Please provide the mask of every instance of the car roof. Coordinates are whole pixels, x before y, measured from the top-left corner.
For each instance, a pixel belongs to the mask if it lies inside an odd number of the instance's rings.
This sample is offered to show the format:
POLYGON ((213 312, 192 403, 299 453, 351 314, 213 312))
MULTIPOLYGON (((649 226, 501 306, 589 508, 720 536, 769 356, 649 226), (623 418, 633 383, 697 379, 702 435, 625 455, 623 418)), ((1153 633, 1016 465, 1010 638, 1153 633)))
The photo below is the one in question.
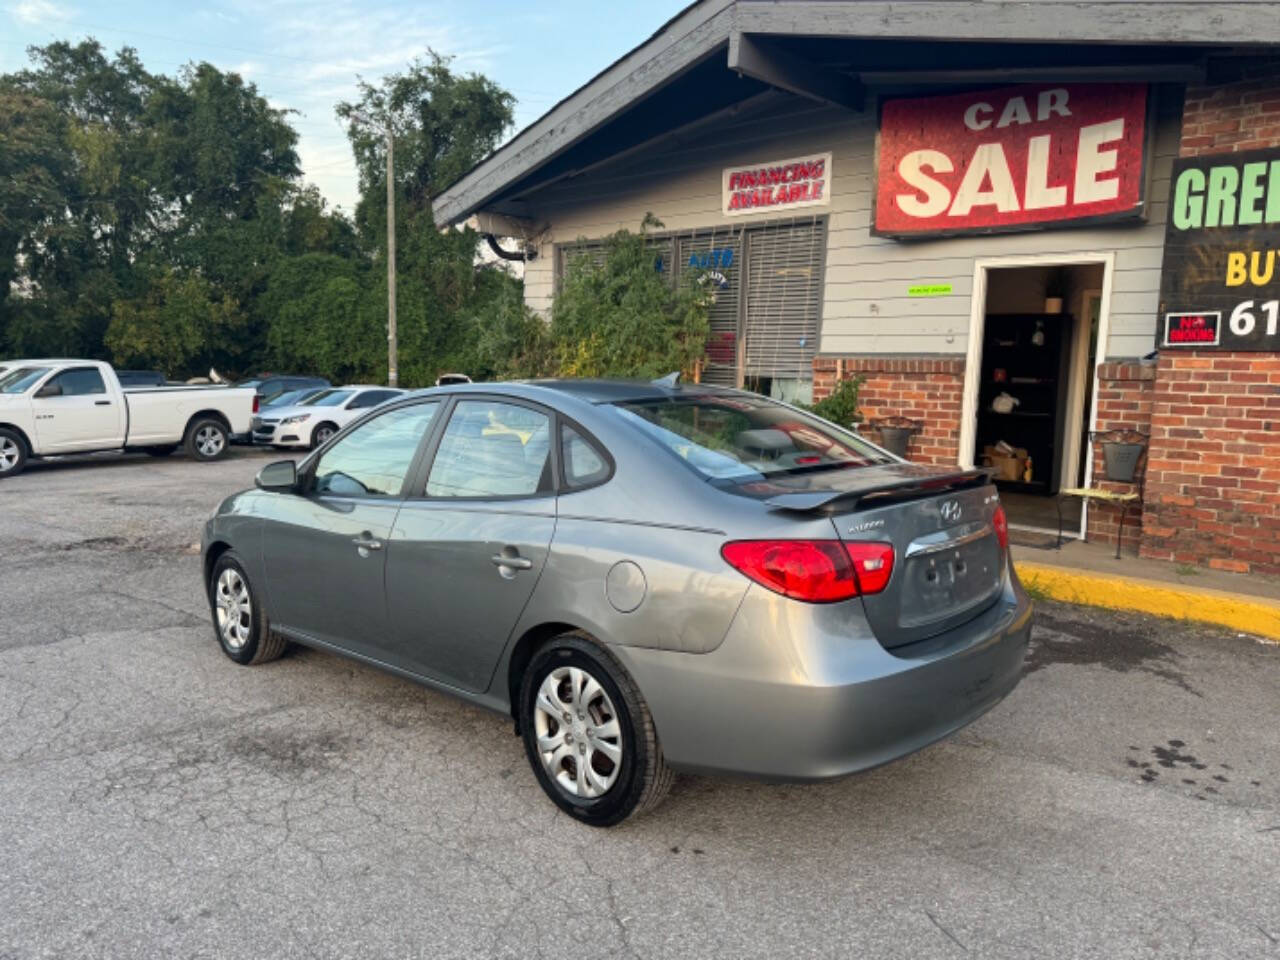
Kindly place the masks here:
POLYGON ((331 389, 344 390, 389 390, 397 392, 405 392, 402 388, 376 385, 362 384, 349 384, 338 387, 334 387, 331 389))
POLYGON ((595 404, 651 400, 669 400, 711 395, 731 395, 740 392, 729 388, 698 384, 684 384, 668 385, 649 381, 596 379, 543 379, 522 381, 529 386, 547 389, 595 404))

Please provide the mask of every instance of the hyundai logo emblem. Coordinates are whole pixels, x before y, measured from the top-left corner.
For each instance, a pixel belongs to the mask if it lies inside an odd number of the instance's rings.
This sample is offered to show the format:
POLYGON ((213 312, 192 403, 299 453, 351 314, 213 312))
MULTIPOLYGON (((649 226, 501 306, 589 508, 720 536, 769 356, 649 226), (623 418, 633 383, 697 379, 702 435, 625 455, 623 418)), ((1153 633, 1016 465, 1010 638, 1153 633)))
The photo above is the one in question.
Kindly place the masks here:
POLYGON ((957 500, 947 500, 942 503, 940 507, 940 513, 943 520, 947 523, 954 523, 960 519, 962 512, 962 508, 960 504, 957 500))

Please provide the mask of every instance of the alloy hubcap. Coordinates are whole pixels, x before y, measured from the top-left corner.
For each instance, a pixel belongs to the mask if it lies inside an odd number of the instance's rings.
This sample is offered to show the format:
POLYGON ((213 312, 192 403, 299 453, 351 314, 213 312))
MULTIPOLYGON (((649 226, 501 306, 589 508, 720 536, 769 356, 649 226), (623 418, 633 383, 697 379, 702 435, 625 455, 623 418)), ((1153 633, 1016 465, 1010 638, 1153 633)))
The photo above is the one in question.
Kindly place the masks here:
POLYGON ((567 794, 585 799, 599 797, 609 790, 617 779, 622 759, 621 728, 614 705, 602 686, 589 672, 577 667, 560 667, 548 674, 540 686, 535 700, 534 725, 539 755, 546 771, 567 794))
POLYGON ((19 456, 19 450, 15 442, 7 438, 0 438, 0 472, 6 472, 16 466, 19 456))
POLYGON ((216 587, 216 613, 219 632, 228 649, 240 650, 250 639, 252 627, 252 609, 248 588, 242 576, 234 568, 227 568, 219 576, 216 587))
POLYGON ((215 427, 207 426, 196 432, 196 446, 201 455, 208 457, 216 456, 222 450, 225 443, 225 438, 222 432, 215 427))
POLYGON ((328 439, 332 436, 334 431, 328 428, 321 428, 317 431, 316 438, 318 444, 322 444, 328 441, 328 439))

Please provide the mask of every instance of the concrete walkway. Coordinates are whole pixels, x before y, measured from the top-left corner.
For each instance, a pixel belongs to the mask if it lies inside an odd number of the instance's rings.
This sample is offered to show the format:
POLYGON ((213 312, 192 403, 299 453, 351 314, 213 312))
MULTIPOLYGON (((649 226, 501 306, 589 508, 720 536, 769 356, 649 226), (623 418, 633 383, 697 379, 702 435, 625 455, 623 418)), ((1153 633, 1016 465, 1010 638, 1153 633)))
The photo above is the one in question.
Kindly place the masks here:
POLYGON ((1172 618, 1216 624, 1244 633, 1280 641, 1280 582, 1274 578, 1225 573, 1126 556, 1116 560, 1113 547, 1069 541, 1059 551, 1013 546, 1014 562, 1023 581, 1033 593, 1057 600, 1121 610, 1133 610, 1172 618))

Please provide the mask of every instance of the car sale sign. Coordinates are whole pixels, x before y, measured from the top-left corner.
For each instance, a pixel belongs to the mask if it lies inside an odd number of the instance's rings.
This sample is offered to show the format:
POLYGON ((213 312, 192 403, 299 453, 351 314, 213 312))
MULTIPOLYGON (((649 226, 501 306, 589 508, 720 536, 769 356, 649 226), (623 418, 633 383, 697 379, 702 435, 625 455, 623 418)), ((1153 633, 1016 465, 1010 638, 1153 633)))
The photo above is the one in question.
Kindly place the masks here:
POLYGON ((881 106, 873 234, 903 238, 1023 230, 1094 221, 1142 217, 1144 200, 1148 90, 1144 84, 1025 85, 939 97, 890 99, 881 106))

